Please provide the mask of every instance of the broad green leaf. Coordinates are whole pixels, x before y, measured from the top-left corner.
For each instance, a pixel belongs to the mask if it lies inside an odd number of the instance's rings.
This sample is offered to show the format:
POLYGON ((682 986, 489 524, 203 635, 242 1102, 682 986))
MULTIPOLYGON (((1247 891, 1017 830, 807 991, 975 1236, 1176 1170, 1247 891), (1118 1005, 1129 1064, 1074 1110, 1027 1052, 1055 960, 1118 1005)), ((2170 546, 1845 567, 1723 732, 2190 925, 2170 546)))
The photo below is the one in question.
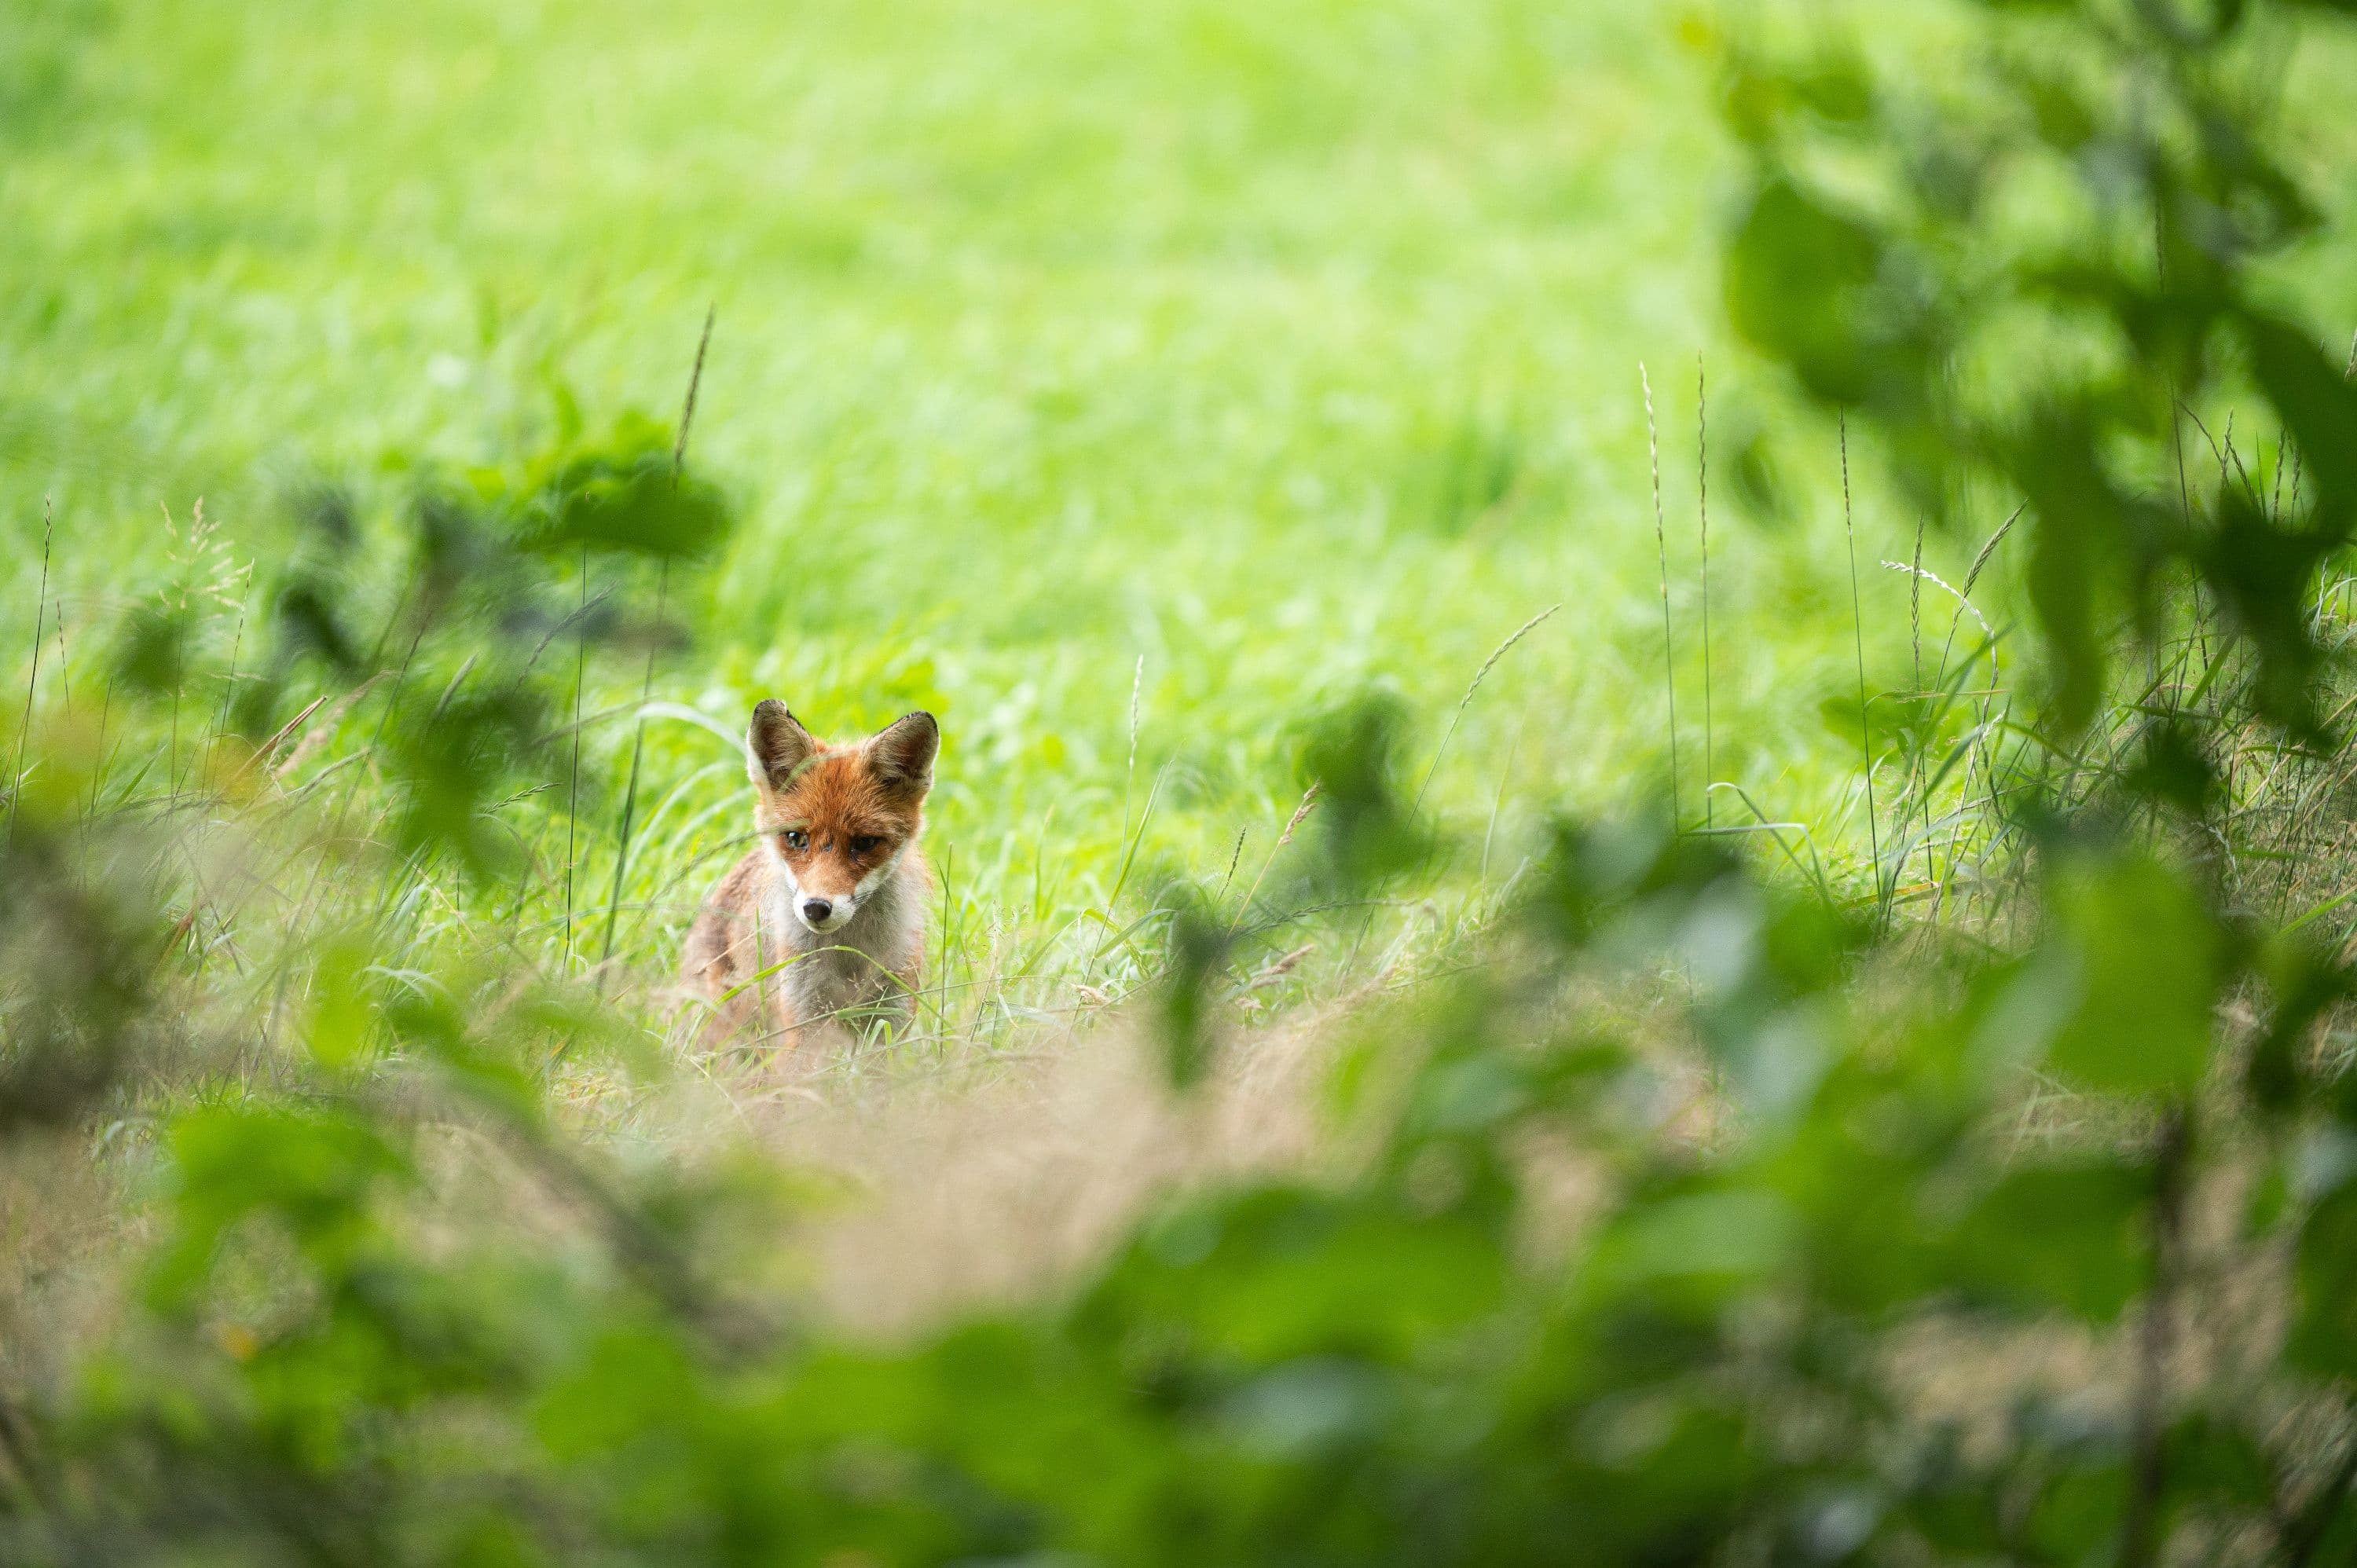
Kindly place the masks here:
POLYGON ((313 976, 310 1003, 303 1036, 313 1057, 325 1067, 338 1070, 354 1064, 365 1052, 375 1013, 366 970, 372 958, 361 938, 351 936, 327 942, 313 976))
POLYGON ((2094 1322, 2114 1319, 2142 1287, 2147 1275, 2143 1220, 2152 1185, 2147 1174, 2131 1165, 2107 1162, 2077 1165, 2032 1167, 2010 1172, 1971 1208, 1950 1240, 1950 1263, 1955 1282, 1975 1299, 2033 1313, 2061 1309, 2094 1322))
POLYGON ((2352 386, 2341 367, 2330 360, 2309 335, 2279 321, 2255 316, 2244 324, 2255 374, 2297 442, 2304 457, 2329 530, 2341 536, 2357 517, 2357 386, 2352 386))
POLYGON ((2183 1094, 2194 1089, 2207 1066, 2221 960, 2220 933, 2199 895, 2176 873, 2147 855, 2078 859, 2057 867, 2052 881, 2053 949, 2075 989, 2076 1004, 2051 1046, 2049 1064, 2078 1087, 2106 1092, 2183 1094))
POLYGON ((1863 401, 1870 387, 1869 356, 1860 333, 1861 293, 1874 282, 1882 261, 1879 242, 1869 229, 1816 201, 1788 180, 1776 178, 1763 186, 1738 230, 1726 259, 1727 307, 1737 328, 1768 352, 1787 361, 1813 393, 1835 403, 1854 403, 1863 401))
POLYGON ((2294 1362, 2321 1375, 2343 1379, 2357 1378, 2357 1181, 2345 1181, 2316 1204, 2300 1229, 2295 1261, 2296 1313, 2286 1353, 2294 1362))

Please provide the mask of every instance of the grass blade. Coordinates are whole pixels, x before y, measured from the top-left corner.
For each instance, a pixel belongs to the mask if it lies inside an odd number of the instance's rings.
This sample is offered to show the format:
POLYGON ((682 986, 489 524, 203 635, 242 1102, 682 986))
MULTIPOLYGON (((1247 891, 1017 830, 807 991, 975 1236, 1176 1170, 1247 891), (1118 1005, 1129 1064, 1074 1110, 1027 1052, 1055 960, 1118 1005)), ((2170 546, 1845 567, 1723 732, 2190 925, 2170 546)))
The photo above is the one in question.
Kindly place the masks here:
POLYGON ((1854 522, 1845 416, 1840 423, 1839 433, 1846 537, 1847 542, 1851 586, 1853 590, 1854 638, 1857 664, 1857 688, 1860 705, 1861 747, 1867 805, 1870 847, 1873 854, 1878 900, 1880 897, 1882 872, 1878 833, 1878 815, 1875 802, 1871 736, 1863 652, 1862 607, 1857 566, 1854 522))
POLYGON ((1674 832, 1682 822, 1674 679, 1674 660, 1669 589, 1664 513, 1662 493, 1657 429, 1649 376, 1641 360, 1639 366, 1646 414, 1660 571, 1659 586, 1663 624, 1665 691, 1668 707, 1671 770, 1672 828, 1674 832))

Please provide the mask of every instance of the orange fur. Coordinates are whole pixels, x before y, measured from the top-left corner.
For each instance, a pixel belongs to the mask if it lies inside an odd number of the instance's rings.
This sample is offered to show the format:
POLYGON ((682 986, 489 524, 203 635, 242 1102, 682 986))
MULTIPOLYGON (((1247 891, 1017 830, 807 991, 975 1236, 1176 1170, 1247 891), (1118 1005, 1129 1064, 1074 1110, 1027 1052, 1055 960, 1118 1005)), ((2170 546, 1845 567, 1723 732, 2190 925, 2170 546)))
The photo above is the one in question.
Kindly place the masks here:
POLYGON ((757 706, 748 737, 748 764, 756 792, 754 823, 759 843, 720 880, 689 932, 683 960, 686 981, 713 1008, 706 1041, 735 1033, 758 1017, 764 1034, 791 1047, 849 1017, 887 1012, 905 1022, 921 981, 930 873, 918 844, 940 732, 930 714, 912 714, 864 742, 833 745, 814 740, 781 704, 770 699, 757 706))

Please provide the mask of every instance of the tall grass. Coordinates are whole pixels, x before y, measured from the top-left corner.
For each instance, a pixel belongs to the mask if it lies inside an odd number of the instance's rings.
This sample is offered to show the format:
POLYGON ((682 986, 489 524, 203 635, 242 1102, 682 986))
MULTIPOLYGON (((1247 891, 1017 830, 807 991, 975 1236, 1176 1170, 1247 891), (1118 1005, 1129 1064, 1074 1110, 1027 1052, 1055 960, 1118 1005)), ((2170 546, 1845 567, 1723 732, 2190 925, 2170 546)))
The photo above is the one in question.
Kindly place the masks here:
MULTIPOLYGON (((349 845, 397 843, 404 800, 387 778, 389 731, 404 701, 426 702, 429 724, 468 691, 476 655, 437 654, 401 625, 405 589, 371 640, 384 668, 360 667, 344 685, 296 693, 292 715, 254 744, 231 722, 251 605, 188 590, 187 575, 157 585, 157 605, 188 612, 187 646, 217 649, 220 701, 131 705, 73 708, 69 691, 119 684, 121 673, 47 655, 48 632, 27 652, 18 753, 69 759, 81 821, 126 811, 151 813, 184 842, 188 872, 175 895, 188 933, 188 973, 224 1016, 242 1015, 263 1041, 249 1071, 300 1018, 317 981, 306 956, 358 929, 387 972, 420 972, 425 954, 461 951, 491 931, 505 960, 552 983, 586 972, 631 1034, 675 1053, 685 1038, 671 974, 678 941, 705 890, 746 840, 735 714, 655 698, 674 667, 656 655, 600 652, 589 620, 624 585, 597 589, 576 557, 566 615, 539 634, 534 663, 556 639, 574 641, 560 723, 533 742, 541 769, 482 812, 516 852, 513 872, 489 886, 427 854, 370 860, 374 886, 355 886, 338 871, 349 845), (585 972, 582 931, 600 932, 585 972)), ((2014 525, 1991 532, 1953 584, 1924 557, 1880 564, 1908 579, 1905 677, 1879 692, 1870 682, 1866 645, 1898 641, 1867 623, 1862 582, 1852 578, 1854 672, 1864 748, 1854 777, 1812 822, 1808 801, 1711 779, 1742 800, 1753 822, 1700 832, 1772 841, 1771 856, 1827 900, 1975 929, 2004 920, 2027 810, 2039 799, 2083 806, 2116 790, 2152 746, 2157 714, 2192 739, 2236 802, 2218 864, 2296 925, 2328 918, 2349 896, 2330 860, 2283 848, 2320 836, 2350 779, 2328 760, 2284 753, 2258 737, 2243 671, 2206 658, 2197 615, 2150 682, 2072 753, 2013 719, 2001 628, 1974 599, 2014 525), (1952 607, 1923 659, 1921 591, 1927 585, 1952 607), (1863 800, 1866 821, 1846 827, 1837 808, 1842 797, 1863 800), (1884 801, 1875 776, 1887 771, 1900 789, 1884 801)), ((990 840, 945 838, 937 956, 910 1026, 834 1058, 794 1064, 821 1082, 902 1071, 969 1071, 1076 1034, 1164 974, 1168 925, 1189 886, 1220 906, 1231 941, 1249 932, 1282 945, 1238 952, 1232 983, 1265 1015, 1361 986, 1365 943, 1379 921, 1394 926, 1376 972, 1395 967, 1406 941, 1447 952, 1496 905, 1487 871, 1512 770, 1502 757, 1476 775, 1480 865, 1427 859, 1413 901, 1380 899, 1351 914, 1356 940, 1322 946, 1314 929, 1335 915, 1305 886, 1265 904, 1270 876, 1316 800, 1220 826, 1219 854, 1147 867, 1146 844, 1178 763, 1160 762, 1136 804, 1146 731, 1143 659, 1134 660, 1118 855, 1101 887, 1055 886, 1048 869, 1060 855, 1056 819, 990 840), (1239 865, 1252 839, 1270 844, 1238 897, 1239 865)), ((1562 607, 1550 607, 1505 633, 1467 679, 1409 792, 1409 813, 1448 836, 1477 826, 1437 807, 1436 786, 1485 684, 1562 607)), ((551 1063, 591 1100, 614 1091, 608 1058, 551 1063)), ((91 622, 59 642, 91 660, 122 642, 91 622)), ((693 371, 673 455, 681 466, 699 376, 693 371)), ((694 1070, 727 1072, 770 1059, 756 1048, 694 1070)), ((2319 624, 2341 615, 2341 583, 2317 596, 2319 624)), ((646 580, 658 611, 672 601, 670 566, 646 580)), ((1663 631, 1674 692, 1674 610, 1665 591, 1663 631)), ((32 767, 9 801, 12 821, 40 770, 32 767)), ((32 607, 42 628, 51 614, 45 587, 32 607)))

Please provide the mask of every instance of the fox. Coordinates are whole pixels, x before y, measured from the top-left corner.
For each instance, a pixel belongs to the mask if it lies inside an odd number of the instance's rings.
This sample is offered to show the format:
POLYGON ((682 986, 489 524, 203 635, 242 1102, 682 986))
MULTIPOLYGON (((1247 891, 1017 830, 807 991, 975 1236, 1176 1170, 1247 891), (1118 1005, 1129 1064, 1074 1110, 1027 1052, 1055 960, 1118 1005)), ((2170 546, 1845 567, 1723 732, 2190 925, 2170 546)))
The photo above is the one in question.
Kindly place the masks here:
POLYGON ((922 979, 931 875, 919 843, 941 741, 940 725, 930 712, 911 712, 864 741, 831 744, 815 739, 782 702, 771 697, 755 706, 745 740, 757 844, 719 880, 700 909, 683 946, 683 979, 713 1008, 703 1036, 707 1045, 737 1033, 759 1015, 762 1033, 791 1050, 851 1014, 873 1012, 906 1023, 922 979))

